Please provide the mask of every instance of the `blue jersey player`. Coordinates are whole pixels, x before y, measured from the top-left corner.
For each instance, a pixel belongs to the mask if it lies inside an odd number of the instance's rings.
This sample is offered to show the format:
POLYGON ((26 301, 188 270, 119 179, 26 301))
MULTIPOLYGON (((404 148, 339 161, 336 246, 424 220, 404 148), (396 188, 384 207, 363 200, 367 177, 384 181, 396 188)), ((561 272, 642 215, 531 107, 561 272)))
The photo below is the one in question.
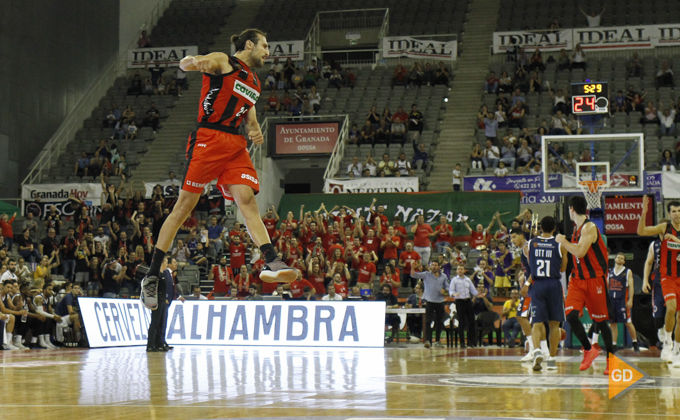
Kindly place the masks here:
POLYGON ((660 258, 661 238, 653 241, 650 245, 645 266, 642 291, 646 293, 652 292, 653 306, 653 315, 655 327, 658 329, 658 336, 659 342, 656 347, 660 347, 666 338, 666 332, 664 326, 665 322, 666 308, 663 293, 661 289, 660 258), (650 286, 650 278, 653 280, 650 286))
POLYGON ((615 267, 611 268, 608 273, 609 296, 613 311, 613 317, 610 321, 613 342, 616 346, 618 335, 618 323, 624 323, 630 334, 635 352, 639 353, 636 330, 632 322, 631 313, 634 292, 633 287, 633 275, 631 270, 625 267, 626 258, 623 253, 617 253, 615 260, 615 267))
POLYGON ((555 358, 561 336, 560 326, 565 320, 563 291, 561 281, 562 274, 567 268, 568 254, 555 239, 556 221, 552 216, 546 216, 541 221, 542 234, 528 242, 528 258, 532 283, 532 300, 531 304, 532 328, 532 337, 535 344, 533 370, 538 371, 542 370, 541 363, 546 356, 540 348, 540 337, 546 335, 544 323, 548 321, 550 332, 550 351, 548 359, 548 370, 557 370, 555 358))

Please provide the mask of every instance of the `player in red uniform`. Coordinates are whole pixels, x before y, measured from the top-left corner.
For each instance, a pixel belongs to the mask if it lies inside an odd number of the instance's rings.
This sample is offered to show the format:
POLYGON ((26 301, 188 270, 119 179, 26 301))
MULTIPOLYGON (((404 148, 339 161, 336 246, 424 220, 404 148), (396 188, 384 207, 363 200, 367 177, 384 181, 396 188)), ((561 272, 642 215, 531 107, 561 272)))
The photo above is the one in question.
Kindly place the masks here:
MULTIPOLYGON (((592 347, 589 341, 585 330, 579 318, 579 314, 585 306, 588 310, 590 316, 600 329, 600 333, 603 337, 608 357, 609 353, 613 353, 612 333, 606 321, 608 317, 607 297, 608 293, 606 278, 608 263, 608 252, 598 228, 587 217, 587 202, 583 196, 571 196, 568 202, 570 219, 576 224, 570 243, 563 234, 557 235, 556 239, 573 257, 573 270, 565 304, 566 318, 576 336, 584 348, 584 357, 580 367, 581 372, 588 369, 599 353, 597 349, 592 347)), ((608 358, 605 373, 608 375, 608 358)))
POLYGON ((680 367, 680 315, 677 311, 677 301, 680 294, 680 238, 680 201, 671 201, 667 206, 667 213, 671 220, 670 223, 661 223, 655 226, 646 226, 646 221, 649 197, 645 196, 643 200, 641 218, 638 225, 638 235, 645 236, 664 235, 660 249, 660 265, 661 287, 666 305, 665 328, 666 334, 660 359, 669 363, 673 363, 673 367, 680 367), (675 342, 672 341, 672 335, 675 327, 675 342))
POLYGON ((261 83, 251 68, 261 68, 269 54, 266 34, 256 29, 249 29, 231 38, 237 53, 232 57, 222 53, 213 53, 203 56, 186 56, 179 62, 183 71, 199 71, 204 74, 198 116, 198 128, 190 135, 187 150, 188 167, 178 201, 162 226, 148 271, 142 282, 142 303, 151 310, 158 307, 159 284, 158 280, 161 264, 180 226, 195 207, 205 186, 217 177, 219 189, 225 197, 235 201, 240 209, 251 237, 261 251, 267 265, 259 277, 265 282, 292 282, 297 276, 297 270, 288 267, 277 255, 259 213, 254 194, 260 190, 257 175, 247 151, 247 139, 239 134, 239 127, 244 120, 248 136, 255 145, 263 144, 263 137, 254 106, 261 93, 261 83))

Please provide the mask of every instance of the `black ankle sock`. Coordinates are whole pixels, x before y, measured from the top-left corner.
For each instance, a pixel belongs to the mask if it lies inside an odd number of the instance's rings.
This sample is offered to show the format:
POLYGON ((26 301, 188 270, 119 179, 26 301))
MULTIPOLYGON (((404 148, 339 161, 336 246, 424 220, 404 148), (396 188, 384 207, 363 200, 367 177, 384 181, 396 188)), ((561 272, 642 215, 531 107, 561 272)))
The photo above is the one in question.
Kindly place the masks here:
POLYGON ((150 266, 147 276, 154 276, 158 277, 159 275, 161 266, 166 255, 166 252, 161 250, 157 248, 154 248, 154 252, 150 266))
POLYGON ((571 328, 573 333, 582 344, 585 351, 589 351, 591 349, 591 345, 588 339, 588 337, 583 325, 580 321, 578 315, 578 311, 572 311, 567 315, 566 319, 569 324, 571 328))
POLYGON ((261 246, 260 249, 264 258, 266 263, 269 263, 276 259, 277 255, 273 245, 270 243, 268 243, 261 246))

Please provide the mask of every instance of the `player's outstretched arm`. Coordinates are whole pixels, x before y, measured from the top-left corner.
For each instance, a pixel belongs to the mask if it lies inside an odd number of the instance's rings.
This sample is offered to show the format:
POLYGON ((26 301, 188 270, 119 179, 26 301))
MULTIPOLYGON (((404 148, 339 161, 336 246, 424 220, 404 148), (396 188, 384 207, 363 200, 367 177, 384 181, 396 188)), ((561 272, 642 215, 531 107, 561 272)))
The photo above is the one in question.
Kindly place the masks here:
POLYGON ((216 74, 229 73, 233 69, 226 54, 218 52, 205 55, 189 56, 184 57, 180 62, 180 68, 184 71, 199 71, 211 74, 216 74))
POLYGON ((653 250, 654 245, 650 244, 648 251, 647 257, 644 268, 643 278, 643 282, 642 291, 645 293, 651 293, 650 280, 649 282, 651 273, 654 263, 654 248, 653 250))
POLYGON ((660 235, 665 233, 667 227, 667 223, 663 223, 653 226, 646 226, 646 219, 649 200, 649 196, 645 196, 643 199, 641 216, 638 223, 637 234, 641 236, 649 236, 660 235))

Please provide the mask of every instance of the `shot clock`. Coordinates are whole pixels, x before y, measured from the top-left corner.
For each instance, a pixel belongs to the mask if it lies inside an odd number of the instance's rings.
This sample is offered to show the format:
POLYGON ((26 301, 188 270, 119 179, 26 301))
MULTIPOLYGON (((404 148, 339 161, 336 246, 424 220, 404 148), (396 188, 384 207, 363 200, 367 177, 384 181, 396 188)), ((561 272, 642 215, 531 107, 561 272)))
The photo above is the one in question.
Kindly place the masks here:
POLYGON ((600 114, 609 114, 609 91, 607 82, 587 82, 585 83, 572 83, 572 112, 577 115, 600 114))

